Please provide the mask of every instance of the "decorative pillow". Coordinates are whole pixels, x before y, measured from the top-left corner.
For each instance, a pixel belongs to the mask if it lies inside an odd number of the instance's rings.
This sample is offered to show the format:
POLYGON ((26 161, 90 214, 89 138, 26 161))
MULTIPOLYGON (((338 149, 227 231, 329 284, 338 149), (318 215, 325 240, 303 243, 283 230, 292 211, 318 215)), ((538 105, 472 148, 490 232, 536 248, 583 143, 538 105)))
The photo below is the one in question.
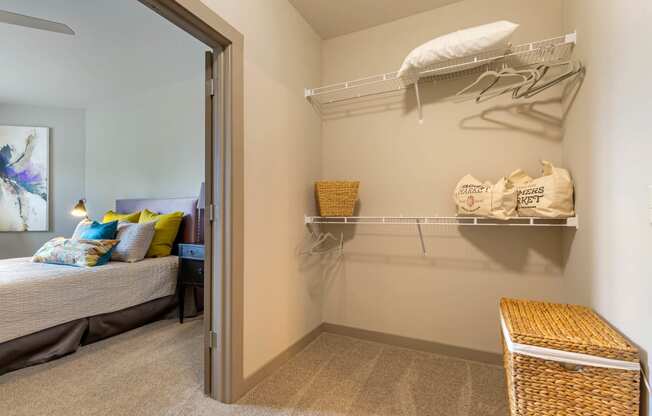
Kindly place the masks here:
POLYGON ((32 258, 32 262, 66 265, 81 267, 91 267, 103 265, 110 259, 111 252, 113 248, 118 242, 118 240, 75 240, 58 237, 49 241, 42 246, 32 258))
POLYGON ((81 238, 82 234, 89 229, 93 222, 94 221, 92 221, 88 219, 84 219, 80 221, 76 227, 71 239, 76 240, 82 239, 81 238))
POLYGON ((102 224, 95 221, 93 221, 91 225, 81 234, 81 240, 107 240, 115 239, 118 225, 118 221, 114 221, 107 223, 102 224))
POLYGON ((434 39, 414 49, 405 59, 398 73, 398 78, 405 78, 406 84, 414 82, 419 72, 429 66, 442 61, 463 57, 491 50, 502 48, 507 49, 508 41, 519 25, 508 21, 500 21, 488 24, 454 32, 434 39))
POLYGON ((114 248, 111 259, 114 261, 131 262, 135 262, 143 260, 149 248, 155 233, 155 222, 150 222, 141 224, 137 224, 126 222, 119 222, 118 229, 116 237, 119 241, 118 245, 114 248))
POLYGON ((133 223, 138 223, 140 218, 141 212, 137 212, 129 214, 120 214, 110 210, 105 213, 103 217, 102 223, 106 223, 114 221, 121 221, 133 223))
POLYGON ((142 211, 139 221, 139 223, 145 223, 155 221, 155 233, 148 251, 145 257, 164 257, 171 254, 173 244, 175 240, 184 216, 184 212, 176 212, 168 214, 156 214, 146 209, 142 211))

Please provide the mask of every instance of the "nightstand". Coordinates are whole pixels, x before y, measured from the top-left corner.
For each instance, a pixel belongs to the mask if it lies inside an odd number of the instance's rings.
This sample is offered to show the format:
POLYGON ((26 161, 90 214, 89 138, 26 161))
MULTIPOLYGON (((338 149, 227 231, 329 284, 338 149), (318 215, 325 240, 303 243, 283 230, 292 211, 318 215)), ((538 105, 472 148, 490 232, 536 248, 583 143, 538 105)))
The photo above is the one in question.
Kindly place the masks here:
MULTIPOLYGON (((204 286, 204 245, 194 244, 179 244, 178 251, 179 264, 178 277, 178 291, 179 313, 179 321, 183 324, 184 315, 185 289, 189 286, 195 288, 204 286)), ((196 306, 198 303, 196 289, 193 292, 196 306)))

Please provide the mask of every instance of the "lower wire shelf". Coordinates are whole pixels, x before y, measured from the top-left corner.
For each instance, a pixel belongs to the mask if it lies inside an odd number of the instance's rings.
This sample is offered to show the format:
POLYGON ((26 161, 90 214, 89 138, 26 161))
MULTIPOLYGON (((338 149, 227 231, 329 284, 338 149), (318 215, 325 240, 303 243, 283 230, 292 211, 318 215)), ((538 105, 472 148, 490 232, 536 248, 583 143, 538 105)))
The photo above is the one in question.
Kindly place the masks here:
POLYGON ((437 216, 431 217, 427 216, 419 217, 397 216, 361 216, 339 217, 305 216, 304 220, 305 224, 358 224, 381 225, 439 225, 462 226, 510 226, 533 227, 568 227, 578 229, 579 225, 578 217, 563 218, 557 219, 549 218, 527 217, 519 217, 503 220, 491 218, 477 217, 441 217, 437 216))

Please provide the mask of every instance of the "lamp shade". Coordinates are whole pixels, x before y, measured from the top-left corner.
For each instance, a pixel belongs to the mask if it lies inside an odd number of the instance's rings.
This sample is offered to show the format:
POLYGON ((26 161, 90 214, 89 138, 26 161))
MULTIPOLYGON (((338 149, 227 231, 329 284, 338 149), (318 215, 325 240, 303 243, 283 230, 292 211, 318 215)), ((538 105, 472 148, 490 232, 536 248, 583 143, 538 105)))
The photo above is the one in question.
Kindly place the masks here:
POLYGON ((86 217, 87 215, 87 211, 85 205, 85 201, 81 198, 74 207, 71 212, 71 215, 77 217, 86 217))
POLYGON ((201 184, 200 190, 197 207, 199 209, 204 209, 206 208, 205 197, 205 184, 203 181, 201 184))

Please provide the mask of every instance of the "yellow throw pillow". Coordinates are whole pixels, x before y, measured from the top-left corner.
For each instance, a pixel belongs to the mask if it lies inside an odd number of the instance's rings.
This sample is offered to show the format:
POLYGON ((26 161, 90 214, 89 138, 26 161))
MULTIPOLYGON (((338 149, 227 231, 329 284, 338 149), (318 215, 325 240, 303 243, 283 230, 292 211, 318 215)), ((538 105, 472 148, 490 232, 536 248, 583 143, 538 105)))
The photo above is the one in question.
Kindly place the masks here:
POLYGON ((148 251, 145 257, 165 257, 171 254, 173 244, 175 240, 184 216, 184 212, 176 212, 168 214, 157 214, 145 209, 140 216, 139 223, 143 223, 156 221, 155 228, 155 233, 148 251))
POLYGON ((114 221, 120 221, 134 223, 138 223, 142 212, 137 212, 129 214, 120 214, 110 210, 104 214, 103 218, 102 223, 106 223, 114 221))

